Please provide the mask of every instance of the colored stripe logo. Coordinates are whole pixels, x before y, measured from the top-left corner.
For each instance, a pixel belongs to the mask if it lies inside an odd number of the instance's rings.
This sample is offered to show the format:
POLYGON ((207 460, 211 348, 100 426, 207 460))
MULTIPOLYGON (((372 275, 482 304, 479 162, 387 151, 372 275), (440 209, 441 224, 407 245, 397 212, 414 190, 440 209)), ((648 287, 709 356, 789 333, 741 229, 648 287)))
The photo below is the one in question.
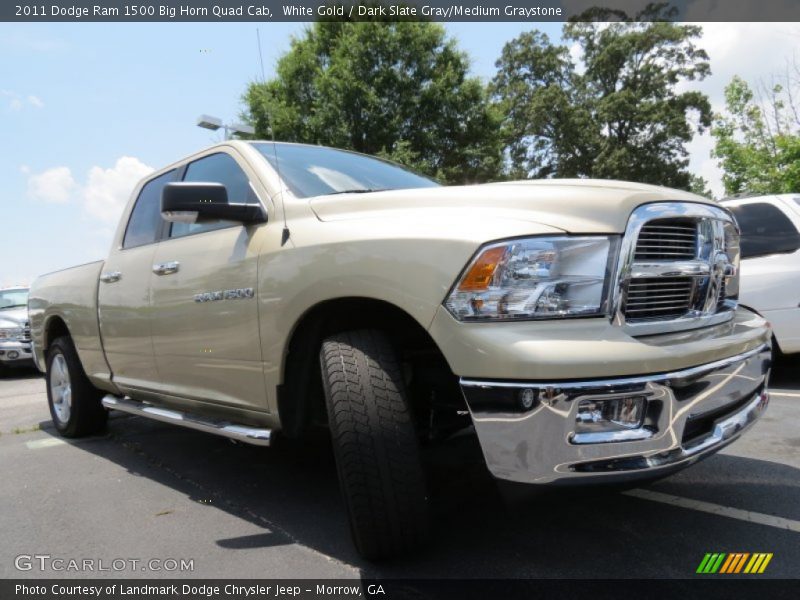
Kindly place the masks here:
POLYGON ((706 553, 696 571, 699 574, 759 574, 764 573, 773 556, 773 553, 706 553))

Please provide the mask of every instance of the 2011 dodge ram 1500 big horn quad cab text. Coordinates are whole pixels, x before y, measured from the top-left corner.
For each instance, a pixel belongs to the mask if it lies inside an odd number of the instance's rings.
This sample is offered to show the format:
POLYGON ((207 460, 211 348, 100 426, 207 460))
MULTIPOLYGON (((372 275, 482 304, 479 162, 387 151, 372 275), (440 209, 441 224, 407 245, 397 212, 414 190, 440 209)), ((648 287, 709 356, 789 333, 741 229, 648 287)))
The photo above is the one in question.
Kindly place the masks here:
POLYGON ((299 144, 233 141, 216 145, 152 174, 138 185, 122 217, 107 259, 42 276, 31 287, 29 306, 35 360, 47 375, 47 392, 54 423, 63 436, 76 437, 102 430, 110 408, 267 446, 276 434, 299 437, 311 423, 327 422, 355 544, 365 557, 378 558, 410 550, 427 537, 428 501, 422 451, 460 429, 474 428, 489 471, 498 479, 532 484, 597 482, 659 477, 721 449, 753 424, 766 408, 771 336, 767 322, 754 313, 737 307, 739 232, 730 212, 711 201, 682 191, 617 181, 551 180, 445 187, 389 162, 351 152, 299 144))

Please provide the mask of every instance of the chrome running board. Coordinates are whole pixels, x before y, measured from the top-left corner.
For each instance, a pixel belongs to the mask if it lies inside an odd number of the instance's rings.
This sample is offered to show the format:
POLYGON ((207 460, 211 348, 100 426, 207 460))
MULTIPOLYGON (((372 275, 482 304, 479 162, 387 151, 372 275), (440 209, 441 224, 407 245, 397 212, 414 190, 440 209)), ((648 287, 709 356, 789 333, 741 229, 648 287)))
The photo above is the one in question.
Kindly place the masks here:
POLYGON ((159 407, 107 394, 102 400, 103 406, 108 409, 117 410, 155 420, 225 437, 245 443, 260 446, 270 446, 272 432, 270 429, 253 427, 235 424, 227 421, 214 421, 186 413, 159 407))

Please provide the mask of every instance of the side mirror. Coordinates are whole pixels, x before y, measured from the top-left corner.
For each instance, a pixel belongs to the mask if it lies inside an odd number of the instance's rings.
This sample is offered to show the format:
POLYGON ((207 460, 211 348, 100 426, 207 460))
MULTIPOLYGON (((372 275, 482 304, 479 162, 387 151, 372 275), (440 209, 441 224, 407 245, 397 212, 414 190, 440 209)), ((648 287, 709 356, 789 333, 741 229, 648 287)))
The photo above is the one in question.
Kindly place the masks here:
POLYGON ((201 182, 173 182, 165 185, 162 192, 161 205, 161 214, 165 221, 191 223, 220 219, 240 222, 246 224, 264 223, 268 220, 261 204, 229 203, 226 187, 221 183, 201 182))

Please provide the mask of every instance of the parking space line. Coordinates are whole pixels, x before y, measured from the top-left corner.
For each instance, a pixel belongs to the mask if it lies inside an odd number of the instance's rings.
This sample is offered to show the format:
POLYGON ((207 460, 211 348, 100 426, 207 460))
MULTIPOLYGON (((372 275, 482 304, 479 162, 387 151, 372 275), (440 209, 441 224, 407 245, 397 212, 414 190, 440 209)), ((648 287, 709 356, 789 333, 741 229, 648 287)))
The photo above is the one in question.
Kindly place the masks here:
POLYGON ((58 438, 46 438, 44 439, 34 440, 28 441, 25 443, 28 449, 32 450, 46 448, 64 444, 67 443, 63 440, 58 438))
POLYGON ((780 392, 770 391, 770 396, 774 396, 795 397, 800 398, 800 393, 796 393, 780 392))
POLYGON ((775 516, 762 513, 754 512, 703 501, 686 498, 663 493, 645 489, 633 489, 621 493, 629 496, 679 507, 717 515, 757 524, 773 527, 784 530, 800 533, 800 521, 775 516))

